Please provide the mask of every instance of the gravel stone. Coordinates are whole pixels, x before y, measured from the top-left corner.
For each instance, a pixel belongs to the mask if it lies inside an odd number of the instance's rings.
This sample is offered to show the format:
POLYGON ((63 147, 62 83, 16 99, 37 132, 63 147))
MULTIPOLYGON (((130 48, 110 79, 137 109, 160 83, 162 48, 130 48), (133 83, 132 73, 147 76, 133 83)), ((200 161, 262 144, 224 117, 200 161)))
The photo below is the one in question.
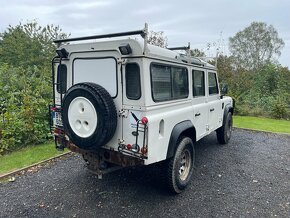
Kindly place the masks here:
POLYGON ((16 176, 15 182, 0 183, 0 217, 135 217, 261 217, 290 217, 290 136, 235 129, 229 144, 225 145, 219 145, 214 133, 201 140, 195 145, 196 151, 196 160, 194 177, 190 185, 182 194, 176 195, 169 194, 161 183, 158 165, 153 165, 145 167, 123 169, 103 176, 103 180, 98 180, 96 176, 86 170, 82 158, 78 155, 73 155, 44 167, 37 172, 28 172, 23 175, 16 176))

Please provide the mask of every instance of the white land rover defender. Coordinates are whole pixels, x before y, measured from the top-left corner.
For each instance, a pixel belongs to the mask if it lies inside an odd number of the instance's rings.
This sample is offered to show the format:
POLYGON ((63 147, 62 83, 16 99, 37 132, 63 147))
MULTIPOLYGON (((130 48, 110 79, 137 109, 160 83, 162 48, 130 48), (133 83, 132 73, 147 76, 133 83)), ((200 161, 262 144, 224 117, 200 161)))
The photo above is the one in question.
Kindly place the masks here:
POLYGON ((143 30, 60 40, 54 42, 58 44, 57 55, 52 62, 53 95, 54 99, 51 109, 53 119, 51 125, 57 148, 67 147, 70 151, 81 153, 89 169, 101 176, 105 173, 121 167, 143 165, 147 165, 160 162, 166 179, 166 183, 172 192, 179 193, 186 188, 192 178, 195 159, 194 143, 212 132, 216 131, 218 142, 222 144, 228 143, 232 131, 233 99, 220 94, 217 72, 215 67, 199 59, 180 54, 173 50, 187 49, 183 47, 167 49, 147 44, 148 29, 146 24, 143 30), (69 44, 67 42, 135 35, 140 34, 144 39, 144 44, 134 39, 111 40, 107 41, 69 44))

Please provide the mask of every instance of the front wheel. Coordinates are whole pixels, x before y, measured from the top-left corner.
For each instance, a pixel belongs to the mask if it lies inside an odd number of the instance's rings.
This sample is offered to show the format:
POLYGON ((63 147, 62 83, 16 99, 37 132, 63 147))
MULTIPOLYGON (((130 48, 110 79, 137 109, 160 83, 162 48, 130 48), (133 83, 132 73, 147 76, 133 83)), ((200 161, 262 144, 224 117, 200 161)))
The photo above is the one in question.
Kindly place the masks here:
POLYGON ((221 144, 227 144, 229 141, 231 137, 233 121, 232 117, 232 113, 230 112, 229 112, 226 117, 226 119, 224 123, 220 128, 216 130, 217 138, 218 142, 221 144))
POLYGON ((191 181, 192 176, 194 167, 195 157, 195 152, 192 140, 188 137, 182 137, 178 142, 176 151, 173 157, 171 158, 165 163, 166 167, 165 171, 167 175, 166 176, 166 182, 168 187, 171 192, 177 194, 182 192, 188 185, 191 181))

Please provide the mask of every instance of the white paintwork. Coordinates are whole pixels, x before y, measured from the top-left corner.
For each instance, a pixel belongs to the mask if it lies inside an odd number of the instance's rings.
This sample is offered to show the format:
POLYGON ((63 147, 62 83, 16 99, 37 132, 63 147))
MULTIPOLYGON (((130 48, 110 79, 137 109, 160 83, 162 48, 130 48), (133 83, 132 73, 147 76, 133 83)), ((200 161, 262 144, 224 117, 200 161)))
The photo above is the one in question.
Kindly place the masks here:
MULTIPOLYGON (((108 149, 118 151, 119 143, 128 144, 134 144, 136 139, 132 132, 136 130, 136 122, 131 115, 131 111, 140 119, 145 116, 148 118, 148 134, 146 137, 146 143, 148 146, 148 159, 144 160, 145 165, 151 164, 166 159, 169 142, 172 131, 175 125, 183 121, 190 121, 196 130, 196 140, 198 140, 214 131, 222 125, 223 119, 223 113, 222 104, 226 105, 228 104, 233 105, 233 100, 229 97, 220 98, 220 93, 210 96, 208 92, 208 71, 216 73, 215 67, 198 59, 194 59, 197 63, 198 61, 204 66, 185 64, 177 52, 171 51, 151 45, 148 45, 146 56, 143 52, 144 44, 132 39, 125 39, 123 40, 112 40, 108 41, 66 45, 62 46, 70 53, 69 60, 62 62, 68 65, 69 86, 73 85, 73 81, 72 71, 77 66, 78 76, 74 78, 74 83, 84 81, 93 81, 104 86, 113 97, 117 92, 117 96, 113 99, 118 113, 123 110, 122 115, 118 116, 118 122, 116 132, 113 138, 103 147, 108 149), (160 102, 154 102, 152 98, 151 87, 150 64, 154 62, 170 65, 186 67, 188 72, 189 88, 189 97, 182 99, 160 102), (126 97, 126 85, 125 74, 125 69, 126 63, 137 63, 140 68, 141 92, 141 98, 137 100, 131 100, 126 97), (192 97, 192 70, 200 70, 205 72, 205 96, 197 97, 192 97), (122 56, 117 47, 125 43, 129 43, 132 49, 132 54, 127 56, 122 56), (101 57, 115 57, 117 60, 117 67, 114 59, 103 59, 101 57), (116 70, 117 72, 117 86, 115 86, 116 82, 116 70), (211 107, 216 110, 210 112, 211 107), (197 112, 202 115, 196 117, 197 112), (97 57, 101 59, 94 59, 97 57), (84 60, 92 59, 89 61, 84 60)), ((139 146, 143 144, 143 133, 140 133, 138 141, 139 146)))
POLYGON ((115 59, 111 58, 105 58, 97 59, 91 58, 89 59, 75 59, 73 63, 73 78, 74 84, 85 82, 92 82, 98 84, 102 86, 109 92, 112 97, 116 96, 117 92, 116 75, 117 68, 116 70, 116 63, 115 59))
POLYGON ((85 138, 90 137, 94 132, 96 130, 98 117, 95 109, 93 105, 87 98, 83 97, 76 97, 70 104, 68 110, 68 118, 70 126, 76 135, 81 136, 79 137, 85 138))

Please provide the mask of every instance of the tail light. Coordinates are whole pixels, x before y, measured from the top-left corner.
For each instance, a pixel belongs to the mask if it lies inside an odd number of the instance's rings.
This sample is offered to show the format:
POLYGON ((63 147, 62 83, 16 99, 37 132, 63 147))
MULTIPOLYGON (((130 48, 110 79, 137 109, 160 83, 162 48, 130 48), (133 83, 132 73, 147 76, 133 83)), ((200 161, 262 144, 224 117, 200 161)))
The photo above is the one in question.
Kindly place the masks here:
POLYGON ((143 125, 146 125, 148 122, 148 118, 146 117, 142 117, 141 121, 143 125))
POLYGON ((132 149, 132 144, 127 144, 127 149, 130 150, 132 149))

